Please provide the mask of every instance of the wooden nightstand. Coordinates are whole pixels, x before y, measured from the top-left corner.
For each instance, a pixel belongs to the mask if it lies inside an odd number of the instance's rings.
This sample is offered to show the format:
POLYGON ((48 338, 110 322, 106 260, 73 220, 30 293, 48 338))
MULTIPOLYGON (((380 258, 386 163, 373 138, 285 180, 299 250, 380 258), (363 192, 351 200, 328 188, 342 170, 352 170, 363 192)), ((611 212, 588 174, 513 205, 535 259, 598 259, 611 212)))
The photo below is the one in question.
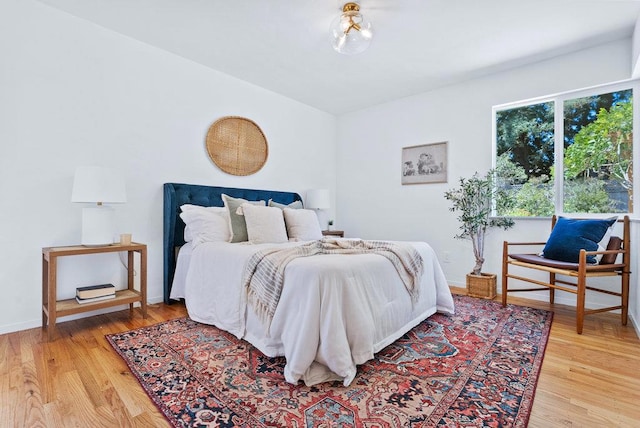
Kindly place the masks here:
POLYGON ((344 231, 340 230, 323 230, 322 232, 323 236, 332 236, 344 238, 344 231))
POLYGON ((143 318, 147 317, 147 245, 133 242, 129 245, 118 244, 99 246, 82 246, 50 247, 42 248, 42 326, 47 328, 48 340, 51 340, 54 334, 56 321, 58 317, 70 315, 125 304, 129 304, 131 315, 133 311, 134 302, 140 302, 143 318), (57 301, 57 257, 105 253, 111 252, 128 252, 128 270, 127 289, 117 291, 114 299, 103 300, 89 303, 79 304, 75 298, 57 301), (134 253, 139 253, 140 263, 140 291, 134 289, 134 253))

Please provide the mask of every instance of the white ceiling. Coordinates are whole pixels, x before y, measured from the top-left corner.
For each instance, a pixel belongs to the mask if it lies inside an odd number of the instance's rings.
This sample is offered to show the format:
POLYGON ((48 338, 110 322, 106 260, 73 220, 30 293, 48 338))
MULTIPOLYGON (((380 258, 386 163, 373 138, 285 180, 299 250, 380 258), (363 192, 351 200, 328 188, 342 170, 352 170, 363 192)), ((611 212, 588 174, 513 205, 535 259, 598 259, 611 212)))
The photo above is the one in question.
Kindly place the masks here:
POLYGON ((375 34, 369 49, 360 55, 344 56, 335 52, 330 45, 329 26, 343 2, 332 0, 39 0, 42 2, 115 31, 330 113, 340 114, 487 74, 631 36, 636 19, 640 13, 640 0, 361 0, 361 12, 372 22, 375 34))

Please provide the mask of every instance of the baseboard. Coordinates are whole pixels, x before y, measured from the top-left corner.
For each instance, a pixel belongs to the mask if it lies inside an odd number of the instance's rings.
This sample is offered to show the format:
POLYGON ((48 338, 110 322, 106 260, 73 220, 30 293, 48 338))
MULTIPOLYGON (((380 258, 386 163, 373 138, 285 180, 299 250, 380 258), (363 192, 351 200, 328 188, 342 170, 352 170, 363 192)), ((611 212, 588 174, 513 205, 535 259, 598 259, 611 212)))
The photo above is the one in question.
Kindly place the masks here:
POLYGON ((0 334, 5 334, 41 327, 42 322, 40 318, 36 320, 31 320, 19 323, 4 325, 0 326, 0 334))
POLYGON ((629 314, 629 318, 634 328, 637 337, 640 338, 640 326, 638 322, 633 315, 634 314, 629 314))

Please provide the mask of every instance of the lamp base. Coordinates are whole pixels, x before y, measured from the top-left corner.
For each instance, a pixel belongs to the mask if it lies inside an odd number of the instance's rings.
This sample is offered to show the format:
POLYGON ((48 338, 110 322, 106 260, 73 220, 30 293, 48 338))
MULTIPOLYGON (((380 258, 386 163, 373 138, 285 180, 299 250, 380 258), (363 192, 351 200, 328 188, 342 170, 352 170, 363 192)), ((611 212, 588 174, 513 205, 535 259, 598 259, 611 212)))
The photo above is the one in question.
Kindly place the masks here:
POLYGON ((328 226, 329 217, 328 210, 322 209, 315 209, 316 214, 318 218, 318 222, 321 228, 321 230, 326 230, 328 226))
POLYGON ((103 205, 101 206, 83 208, 82 215, 82 231, 81 244, 85 246, 94 246, 111 245, 114 241, 113 237, 114 223, 114 209, 103 205))

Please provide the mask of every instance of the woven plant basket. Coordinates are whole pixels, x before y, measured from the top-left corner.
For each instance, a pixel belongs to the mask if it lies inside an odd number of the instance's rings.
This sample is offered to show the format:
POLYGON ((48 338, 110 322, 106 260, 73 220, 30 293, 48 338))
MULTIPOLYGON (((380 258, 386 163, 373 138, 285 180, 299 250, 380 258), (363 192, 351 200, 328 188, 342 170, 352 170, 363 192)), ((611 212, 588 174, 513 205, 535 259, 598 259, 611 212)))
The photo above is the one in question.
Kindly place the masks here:
POLYGON ((488 274, 482 273, 479 275, 467 274, 466 278, 467 292, 469 296, 488 299, 492 299, 496 297, 497 293, 497 274, 488 274))
POLYGON ((266 162, 268 155, 268 144, 263 132, 257 124, 249 119, 235 116, 221 118, 212 124, 207 134, 206 141, 206 147, 210 158, 221 170, 232 175, 243 176, 254 174, 262 168, 266 162))

